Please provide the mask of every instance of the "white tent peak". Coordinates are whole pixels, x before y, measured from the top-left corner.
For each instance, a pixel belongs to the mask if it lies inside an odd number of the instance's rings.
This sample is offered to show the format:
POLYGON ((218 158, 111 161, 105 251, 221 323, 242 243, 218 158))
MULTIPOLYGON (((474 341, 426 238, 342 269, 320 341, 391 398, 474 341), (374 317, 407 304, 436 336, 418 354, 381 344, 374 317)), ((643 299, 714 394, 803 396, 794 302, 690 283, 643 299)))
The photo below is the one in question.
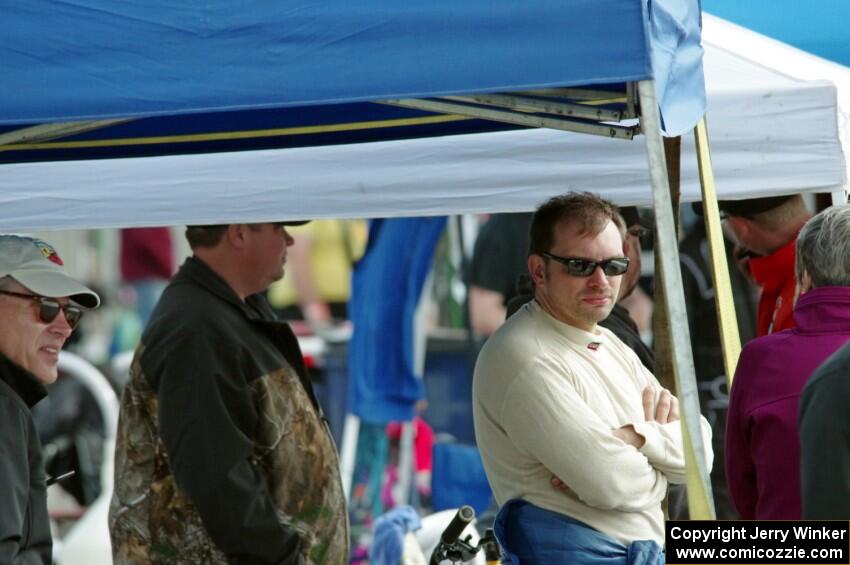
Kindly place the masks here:
MULTIPOLYGON (((827 81, 835 85, 837 105, 839 136, 846 156, 850 150, 850 68, 822 58, 723 19, 703 12, 703 42, 715 45, 734 53, 740 58, 749 60, 764 67, 769 67, 792 78, 807 81, 827 81)), ((845 159, 845 185, 850 176, 850 159, 845 159)), ((711 77, 706 75, 706 81, 710 84, 711 77)))

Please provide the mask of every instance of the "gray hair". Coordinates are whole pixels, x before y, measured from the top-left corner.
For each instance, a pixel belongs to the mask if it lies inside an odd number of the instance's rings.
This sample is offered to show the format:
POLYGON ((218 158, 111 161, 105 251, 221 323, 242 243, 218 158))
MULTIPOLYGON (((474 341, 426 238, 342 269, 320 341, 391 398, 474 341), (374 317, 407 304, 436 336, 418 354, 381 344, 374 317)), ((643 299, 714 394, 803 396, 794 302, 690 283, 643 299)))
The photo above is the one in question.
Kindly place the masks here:
POLYGON ((808 220, 799 233, 796 245, 796 269, 798 280, 802 280, 803 271, 809 274, 813 287, 830 286, 850 286, 850 204, 831 206, 808 220))

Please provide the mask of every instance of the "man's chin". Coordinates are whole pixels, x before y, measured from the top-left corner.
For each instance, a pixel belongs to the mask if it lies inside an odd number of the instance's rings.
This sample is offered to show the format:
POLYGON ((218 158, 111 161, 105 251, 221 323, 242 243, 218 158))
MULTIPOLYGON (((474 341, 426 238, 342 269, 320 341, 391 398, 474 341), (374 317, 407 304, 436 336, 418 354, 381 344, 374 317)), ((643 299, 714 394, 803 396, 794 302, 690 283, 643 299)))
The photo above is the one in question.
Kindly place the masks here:
POLYGON ((51 366, 41 367, 32 372, 36 377, 42 384, 47 385, 54 383, 58 377, 58 370, 56 366, 51 366))
POLYGON ((285 273, 284 269, 281 269, 280 271, 273 276, 268 278, 268 283, 263 290, 267 290, 270 286, 279 281, 283 278, 285 273))
POLYGON ((608 317, 613 309, 615 303, 610 300, 607 304, 588 308, 585 313, 585 317, 586 321, 591 322, 595 324, 604 320, 608 317))

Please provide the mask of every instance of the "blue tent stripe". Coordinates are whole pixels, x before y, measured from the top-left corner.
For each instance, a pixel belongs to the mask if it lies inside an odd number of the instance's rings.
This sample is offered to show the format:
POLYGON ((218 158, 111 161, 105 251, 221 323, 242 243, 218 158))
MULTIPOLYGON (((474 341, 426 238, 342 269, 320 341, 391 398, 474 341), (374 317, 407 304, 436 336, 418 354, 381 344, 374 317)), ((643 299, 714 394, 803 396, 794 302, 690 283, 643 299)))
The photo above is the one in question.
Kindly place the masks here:
MULTIPOLYGON (((672 44, 675 49, 699 44, 697 0, 533 0, 467 0, 460 2, 369 0, 328 0, 318 3, 305 0, 242 0, 235 9, 232 0, 204 0, 127 2, 123 0, 30 0, 3 5, 0 50, 5 83, 15 87, 0 89, 0 124, 13 125, 107 118, 165 116, 362 102, 393 98, 417 98, 480 92, 498 92, 593 84, 613 84, 671 75, 651 53, 659 38, 684 38, 672 44), (651 21, 649 8, 674 17, 651 21), (676 9, 655 10, 668 4, 676 9)), ((675 72, 702 72, 699 68, 675 67, 675 72)))

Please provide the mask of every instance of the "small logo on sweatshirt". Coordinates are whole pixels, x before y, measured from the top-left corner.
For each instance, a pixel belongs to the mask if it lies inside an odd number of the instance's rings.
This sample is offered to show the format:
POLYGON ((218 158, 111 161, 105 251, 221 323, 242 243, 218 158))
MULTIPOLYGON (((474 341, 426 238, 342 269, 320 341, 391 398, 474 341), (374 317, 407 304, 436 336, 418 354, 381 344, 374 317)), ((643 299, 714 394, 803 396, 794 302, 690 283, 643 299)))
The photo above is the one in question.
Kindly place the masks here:
POLYGON ((587 348, 593 351, 597 351, 601 345, 601 342, 590 342, 587 346, 587 348))

